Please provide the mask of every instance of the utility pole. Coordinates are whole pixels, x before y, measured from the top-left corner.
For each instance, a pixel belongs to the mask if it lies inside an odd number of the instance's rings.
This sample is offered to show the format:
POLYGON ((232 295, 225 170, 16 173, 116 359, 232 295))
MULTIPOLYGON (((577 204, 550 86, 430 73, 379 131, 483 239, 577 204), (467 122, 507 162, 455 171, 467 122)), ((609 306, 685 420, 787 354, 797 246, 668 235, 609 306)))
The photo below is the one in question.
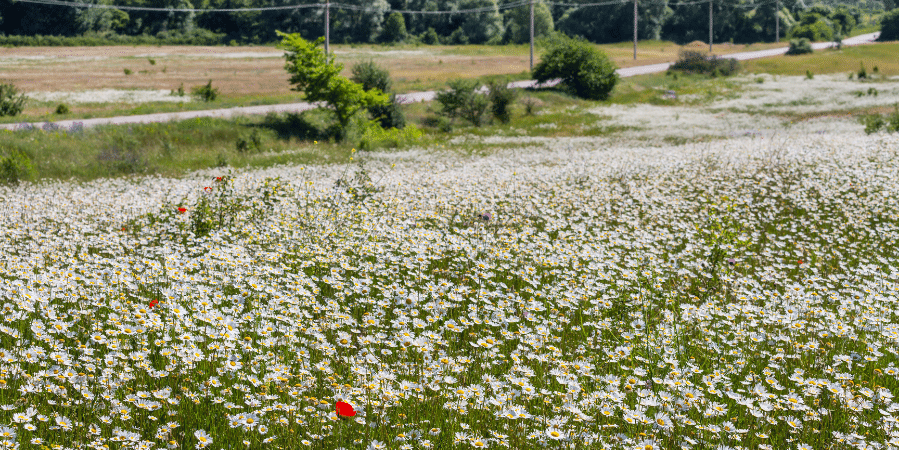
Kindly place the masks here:
POLYGON ((780 40, 779 31, 779 18, 780 2, 781 1, 777 0, 776 5, 775 17, 776 19, 776 42, 780 43, 779 42, 780 40))
POLYGON ((328 62, 329 46, 329 8, 330 4, 328 1, 325 6, 325 38, 324 48, 326 63, 328 62))
POLYGON ((712 53, 713 37, 713 0, 709 0, 709 52, 712 53))
POLYGON ((530 3, 530 70, 533 71, 534 63, 534 0, 531 0, 530 3))
POLYGON ((633 57, 635 61, 637 58, 637 52, 638 30, 638 9, 637 0, 634 0, 634 7, 633 30, 633 47, 634 45, 633 53, 633 57))

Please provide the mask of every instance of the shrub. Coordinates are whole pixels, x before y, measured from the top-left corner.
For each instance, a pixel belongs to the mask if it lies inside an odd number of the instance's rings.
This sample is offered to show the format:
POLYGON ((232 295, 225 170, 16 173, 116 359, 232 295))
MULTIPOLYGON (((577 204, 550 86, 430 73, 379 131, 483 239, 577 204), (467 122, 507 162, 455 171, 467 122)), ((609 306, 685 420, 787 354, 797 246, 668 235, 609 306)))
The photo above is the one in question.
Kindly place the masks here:
POLYGON ((365 128, 359 143, 359 147, 365 150, 371 150, 384 147, 389 148, 397 148, 418 140, 422 137, 422 133, 415 125, 411 125, 401 128, 393 128, 387 129, 369 122, 365 128))
POLYGON ((0 156, 0 182, 8 184, 17 184, 21 181, 29 180, 34 175, 34 168, 29 157, 19 150, 14 149, 8 152, 7 156, 0 156))
POLYGON ((426 31, 421 34, 420 39, 422 43, 429 45, 440 45, 440 37, 435 30, 430 26, 426 31))
POLYGON ((879 41, 894 41, 899 40, 899 9, 895 9, 886 13, 881 17, 880 26, 880 34, 878 38, 879 41))
POLYGON ((219 92, 217 88, 213 88, 210 79, 206 85, 198 86, 192 88, 191 92, 193 96, 198 100, 202 101, 207 102, 215 101, 217 97, 219 92))
POLYGON ((254 129, 248 134, 239 136, 236 141, 236 150, 240 153, 245 153, 251 151, 249 150, 261 151, 262 147, 262 138, 258 129, 254 129))
POLYGON ((381 126, 385 129, 395 128, 400 129, 404 128, 406 124, 406 120, 400 104, 397 99, 396 94, 391 94, 389 103, 385 105, 375 105, 368 107, 368 111, 372 119, 378 120, 381 126))
POLYGON ((582 38, 572 39, 560 34, 556 38, 546 40, 546 52, 542 55, 540 63, 534 67, 533 76, 538 82, 542 83, 552 79, 561 78, 564 85, 575 95, 582 98, 593 100, 606 100, 619 79, 615 66, 607 56, 582 38))
POLYGON ((814 74, 809 70, 807 68, 806 74, 806 78, 810 80, 814 78, 814 74))
POLYGON ((687 50, 681 52, 677 61, 671 67, 671 69, 687 73, 694 73, 705 74, 713 76, 730 76, 735 74, 740 71, 741 67, 738 61, 731 59, 720 58, 713 55, 708 55, 704 52, 687 50))
POLYGON ((785 53, 788 55, 795 55, 813 53, 813 51, 810 40, 806 38, 800 38, 796 39, 791 39, 788 51, 785 53))
POLYGON ((488 98, 478 93, 478 80, 472 80, 458 79, 448 82, 450 89, 437 92, 436 96, 436 100, 442 107, 440 114, 451 119, 461 118, 476 126, 481 126, 483 116, 489 104, 488 98))
POLYGON ((12 84, 2 83, 4 84, 0 84, 0 116, 15 116, 21 113, 24 109, 26 98, 24 94, 20 94, 17 88, 12 84))
POLYGON ((503 123, 508 123, 510 119, 509 105, 514 101, 517 94, 515 90, 508 88, 506 80, 495 80, 488 83, 489 94, 488 94, 491 104, 491 110, 493 117, 503 123))
POLYGON ((884 119, 881 115, 877 114, 868 115, 861 117, 860 122, 865 126, 864 130, 866 134, 872 134, 880 130, 884 127, 885 123, 884 119))
POLYGON ((857 74, 857 76, 859 80, 868 78, 867 71, 863 63, 860 63, 860 69, 857 74))
POLYGON ((55 110, 55 114, 61 115, 70 113, 70 109, 67 105, 63 104, 58 104, 55 110))
POLYGON ((123 73, 127 76, 132 74, 133 73, 131 69, 125 68, 123 69, 123 73))
POLYGON ((378 89, 383 93, 388 92, 391 88, 391 82, 389 73, 386 69, 379 66, 371 61, 355 64, 351 69, 352 75, 350 79, 354 82, 362 85, 363 90, 368 91, 374 89, 378 89))

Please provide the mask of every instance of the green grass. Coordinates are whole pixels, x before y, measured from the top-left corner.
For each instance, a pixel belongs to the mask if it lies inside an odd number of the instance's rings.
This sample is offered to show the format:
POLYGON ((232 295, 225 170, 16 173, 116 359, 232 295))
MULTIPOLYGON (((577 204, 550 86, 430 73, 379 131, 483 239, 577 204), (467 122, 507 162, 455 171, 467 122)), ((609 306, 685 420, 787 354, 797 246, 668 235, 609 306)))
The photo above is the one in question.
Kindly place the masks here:
POLYGON ((810 54, 790 56, 786 55, 775 57, 743 61, 744 71, 752 73, 766 73, 774 75, 805 75, 807 70, 815 74, 823 74, 857 72, 863 63, 870 75, 874 66, 878 67, 880 74, 884 77, 899 75, 899 58, 895 58, 899 51, 899 43, 888 42, 862 46, 846 47, 839 50, 820 50, 810 54))

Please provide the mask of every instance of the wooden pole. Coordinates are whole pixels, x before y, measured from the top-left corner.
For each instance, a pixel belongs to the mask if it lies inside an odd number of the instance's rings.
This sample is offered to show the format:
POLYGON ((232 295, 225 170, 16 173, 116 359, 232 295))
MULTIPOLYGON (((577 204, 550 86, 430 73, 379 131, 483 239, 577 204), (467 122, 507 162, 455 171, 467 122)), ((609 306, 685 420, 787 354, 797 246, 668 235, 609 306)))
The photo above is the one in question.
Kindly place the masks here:
POLYGON ((633 29, 633 57, 635 61, 637 58, 637 53, 638 31, 638 9, 637 0, 634 0, 634 6, 633 29))
POLYGON ((779 26, 779 16, 780 4, 779 0, 776 3, 776 9, 775 13, 776 23, 776 42, 780 43, 779 26))
POLYGON ((709 52, 712 53, 713 49, 713 11, 713 1, 709 0, 709 52))
POLYGON ((533 71, 534 61, 534 0, 531 0, 530 3, 530 70, 533 71))
POLYGON ((324 50, 325 54, 326 62, 328 62, 329 50, 329 9, 330 3, 327 1, 325 11, 325 24, 324 22, 325 30, 325 37, 324 50))

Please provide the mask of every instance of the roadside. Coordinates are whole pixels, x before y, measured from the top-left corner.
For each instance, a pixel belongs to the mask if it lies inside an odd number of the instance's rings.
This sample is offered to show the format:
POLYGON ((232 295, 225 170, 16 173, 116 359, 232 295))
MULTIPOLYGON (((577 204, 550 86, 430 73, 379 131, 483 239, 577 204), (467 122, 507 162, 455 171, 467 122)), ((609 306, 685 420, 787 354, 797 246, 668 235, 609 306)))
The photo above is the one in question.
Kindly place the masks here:
MULTIPOLYGON (((101 125, 114 125, 167 122, 207 117, 212 118, 230 118, 238 116, 259 115, 274 113, 297 113, 317 108, 319 104, 300 102, 295 103, 228 108, 223 109, 192 111, 85 119, 65 120, 54 122, 17 123, 0 125, 0 129, 11 130, 33 128, 86 128, 101 125)), ((664 72, 673 64, 669 62, 665 63, 623 68, 617 71, 621 77, 627 77, 664 72)), ((787 47, 756 51, 728 54, 727 57, 739 60, 745 60, 769 57, 785 54, 787 47)), ((436 91, 424 91, 397 95, 401 102, 408 103, 431 101, 436 97, 436 91)), ((875 41, 879 33, 868 33, 843 40, 842 46, 851 46, 869 44, 875 41)), ((540 87, 550 87, 558 84, 559 80, 555 80, 539 85, 533 79, 509 83, 509 86, 515 88, 540 87)), ((812 48, 819 50, 833 47, 834 43, 815 43, 812 48)))

